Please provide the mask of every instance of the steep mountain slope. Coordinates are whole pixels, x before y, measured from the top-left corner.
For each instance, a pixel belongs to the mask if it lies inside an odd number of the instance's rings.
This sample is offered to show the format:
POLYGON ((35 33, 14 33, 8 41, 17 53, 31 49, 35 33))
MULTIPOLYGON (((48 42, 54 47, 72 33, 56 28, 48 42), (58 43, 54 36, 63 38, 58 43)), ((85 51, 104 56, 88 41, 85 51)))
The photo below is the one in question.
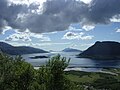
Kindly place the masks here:
POLYGON ((119 42, 109 41, 105 41, 101 42, 97 42, 92 46, 90 47, 86 50, 77 56, 80 57, 88 58, 99 59, 120 59, 120 43, 119 42))

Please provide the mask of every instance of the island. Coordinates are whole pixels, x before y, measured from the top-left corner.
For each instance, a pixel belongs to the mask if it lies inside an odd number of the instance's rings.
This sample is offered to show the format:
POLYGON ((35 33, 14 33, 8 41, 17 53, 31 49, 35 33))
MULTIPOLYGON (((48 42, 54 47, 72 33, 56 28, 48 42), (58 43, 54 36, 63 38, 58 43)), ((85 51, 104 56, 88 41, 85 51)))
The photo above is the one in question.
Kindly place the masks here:
POLYGON ((47 56, 35 56, 34 57, 30 57, 31 59, 35 59, 46 58, 50 58, 47 56))
POLYGON ((97 41, 96 43, 83 52, 76 56, 79 58, 89 58, 99 60, 119 60, 120 58, 120 43, 119 42, 109 41, 102 41, 104 42, 97 41))
POLYGON ((27 54, 40 53, 49 53, 47 51, 40 49, 27 46, 13 46, 4 42, 0 42, 0 52, 1 52, 11 55, 20 55, 27 54))

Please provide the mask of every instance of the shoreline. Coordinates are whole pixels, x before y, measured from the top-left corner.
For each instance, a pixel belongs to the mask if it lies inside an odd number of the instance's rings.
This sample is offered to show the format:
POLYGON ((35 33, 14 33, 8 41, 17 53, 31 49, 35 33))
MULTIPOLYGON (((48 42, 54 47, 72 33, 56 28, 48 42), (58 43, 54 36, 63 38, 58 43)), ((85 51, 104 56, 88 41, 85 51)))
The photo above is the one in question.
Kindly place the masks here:
MULTIPOLYGON (((117 76, 118 74, 109 70, 110 69, 114 69, 112 70, 116 69, 120 69, 120 68, 112 67, 68 67, 64 70, 65 72, 69 71, 73 71, 86 72, 98 73, 102 73, 109 74, 117 76)), ((34 67, 34 69, 39 69, 41 67, 34 67)))

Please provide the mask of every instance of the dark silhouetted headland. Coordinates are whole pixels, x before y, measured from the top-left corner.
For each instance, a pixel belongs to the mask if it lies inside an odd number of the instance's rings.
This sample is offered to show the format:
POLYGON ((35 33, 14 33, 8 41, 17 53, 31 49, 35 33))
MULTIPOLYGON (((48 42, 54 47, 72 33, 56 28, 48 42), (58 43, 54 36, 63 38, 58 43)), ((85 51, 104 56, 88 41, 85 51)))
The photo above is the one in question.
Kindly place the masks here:
POLYGON ((94 45, 90 47, 86 50, 77 56, 80 57, 85 58, 100 59, 108 59, 106 60, 113 59, 120 59, 120 43, 119 42, 109 41, 105 41, 101 42, 97 41, 94 45))
POLYGON ((16 47, 11 45, 4 42, 0 42, 0 51, 2 51, 4 53, 12 55, 21 55, 26 54, 39 53, 47 53, 47 51, 44 51, 44 50, 31 47, 25 46, 18 46, 16 47))

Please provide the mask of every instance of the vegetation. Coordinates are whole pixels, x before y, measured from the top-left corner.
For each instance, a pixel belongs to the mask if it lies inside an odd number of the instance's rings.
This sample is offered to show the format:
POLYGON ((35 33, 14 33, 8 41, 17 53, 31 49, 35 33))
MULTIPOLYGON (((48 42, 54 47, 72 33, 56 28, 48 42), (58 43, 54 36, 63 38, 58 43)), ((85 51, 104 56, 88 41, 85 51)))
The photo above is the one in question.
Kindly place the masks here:
POLYGON ((72 83, 65 75, 64 69, 68 66, 69 60, 67 61, 65 57, 61 58, 60 55, 57 56, 50 59, 48 63, 37 70, 35 70, 33 66, 26 62, 19 56, 17 56, 14 58, 4 54, 0 54, 0 90, 73 90, 73 87, 72 83))
POLYGON ((97 89, 104 90, 119 90, 120 86, 120 70, 118 69, 103 69, 106 71, 110 71, 117 74, 118 75, 106 74, 100 73, 86 72, 70 71, 66 71, 65 73, 64 69, 68 66, 70 59, 68 61, 65 57, 61 58, 60 55, 53 57, 45 64, 47 65, 42 66, 38 69, 36 71, 33 66, 28 63, 23 59, 19 56, 17 56, 14 58, 12 57, 1 53, 0 56, 0 90, 99 90, 97 89))
POLYGON ((84 72, 80 71, 82 72, 76 71, 72 71, 66 72, 68 78, 75 83, 80 87, 84 88, 83 90, 86 88, 88 90, 119 90, 120 86, 120 69, 113 69, 115 70, 111 69, 106 69, 106 71, 110 71, 109 70, 113 73, 116 73, 116 75, 104 73, 88 72, 84 72))
POLYGON ((31 85, 34 80, 35 71, 34 70, 33 66, 25 62, 24 61, 20 56, 15 57, 15 58, 8 56, 4 54, 0 54, 0 90, 29 90, 29 89, 31 85))

